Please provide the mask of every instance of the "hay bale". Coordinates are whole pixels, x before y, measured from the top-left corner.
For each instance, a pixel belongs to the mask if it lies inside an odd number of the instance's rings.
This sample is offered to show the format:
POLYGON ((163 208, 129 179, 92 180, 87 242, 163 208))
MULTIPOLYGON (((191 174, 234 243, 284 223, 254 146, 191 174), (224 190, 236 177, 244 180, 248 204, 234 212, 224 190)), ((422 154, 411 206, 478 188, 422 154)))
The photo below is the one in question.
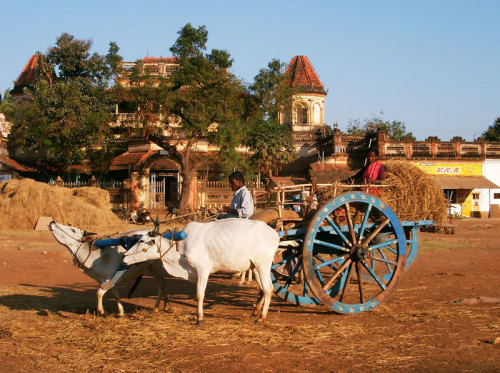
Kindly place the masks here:
POLYGON ((384 164, 386 171, 386 178, 385 183, 390 185, 382 191, 381 198, 387 202, 396 213, 401 221, 408 220, 421 220, 432 219, 437 225, 442 224, 446 221, 447 216, 446 211, 446 203, 443 191, 436 183, 431 176, 412 164, 402 161, 389 161, 384 164))
MULTIPOLYGON (((386 176, 384 183, 387 187, 382 188, 381 198, 394 210, 400 221, 412 221, 432 219, 436 225, 443 224, 446 220, 446 202, 443 192, 435 182, 430 175, 426 173, 417 167, 405 161, 389 161, 384 163, 386 176)), ((326 200, 344 192, 351 191, 352 189, 335 182, 331 187, 321 193, 319 197, 320 205, 327 201, 326 200)))
POLYGON ((9 229, 32 229, 40 216, 51 216, 56 221, 63 224, 75 226, 82 229, 96 231, 114 228, 123 224, 120 220, 109 208, 109 193, 103 190, 91 190, 96 188, 80 188, 85 190, 75 192, 68 188, 52 186, 29 179, 11 180, 0 184, 0 226, 9 229), (103 193, 107 194, 106 198, 103 193))
POLYGON ((110 208, 110 196, 109 192, 103 189, 98 188, 94 187, 81 187, 72 189, 72 193, 76 196, 84 199, 86 202, 96 206, 96 207, 108 209, 110 208))

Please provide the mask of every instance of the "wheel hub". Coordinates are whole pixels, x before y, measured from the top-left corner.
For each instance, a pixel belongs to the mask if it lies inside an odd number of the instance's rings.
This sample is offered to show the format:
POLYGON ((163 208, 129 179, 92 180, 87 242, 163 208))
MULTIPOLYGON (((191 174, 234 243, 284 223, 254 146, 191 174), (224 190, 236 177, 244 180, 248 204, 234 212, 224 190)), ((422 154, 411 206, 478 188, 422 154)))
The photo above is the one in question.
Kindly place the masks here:
POLYGON ((355 246, 354 244, 351 250, 350 255, 351 260, 355 262, 363 260, 367 258, 369 253, 368 248, 363 246, 363 245, 356 244, 355 246))

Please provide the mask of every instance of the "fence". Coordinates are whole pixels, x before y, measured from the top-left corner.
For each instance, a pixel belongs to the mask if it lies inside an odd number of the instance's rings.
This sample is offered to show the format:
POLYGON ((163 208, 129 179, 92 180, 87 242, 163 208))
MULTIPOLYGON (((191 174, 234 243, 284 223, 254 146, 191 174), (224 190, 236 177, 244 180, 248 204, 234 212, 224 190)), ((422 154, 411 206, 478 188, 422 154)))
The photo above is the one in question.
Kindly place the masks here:
POLYGON ((68 188, 74 188, 87 187, 91 186, 98 187, 104 189, 123 188, 123 181, 105 181, 97 182, 85 181, 63 182, 58 184, 55 180, 51 180, 47 183, 52 186, 56 185, 62 186, 68 188))
MULTIPOLYGON (((229 205, 233 197, 233 192, 228 181, 198 181, 198 201, 199 207, 214 208, 221 208, 229 205)), ((267 194, 264 183, 258 183, 254 181, 250 181, 245 184, 248 189, 252 193, 255 205, 260 203, 258 201, 262 200, 261 196, 267 194)))
POLYGON ((150 203, 149 209, 152 211, 165 211, 166 207, 165 202, 165 191, 166 185, 165 180, 158 181, 152 176, 150 186, 149 205, 150 203))

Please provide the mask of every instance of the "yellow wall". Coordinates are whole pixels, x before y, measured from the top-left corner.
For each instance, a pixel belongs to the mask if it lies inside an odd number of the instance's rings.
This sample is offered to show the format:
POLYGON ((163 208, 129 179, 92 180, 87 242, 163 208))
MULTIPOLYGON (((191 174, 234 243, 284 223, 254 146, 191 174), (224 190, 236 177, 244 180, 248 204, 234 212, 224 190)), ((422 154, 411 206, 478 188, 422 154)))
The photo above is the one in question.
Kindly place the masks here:
POLYGON ((429 174, 437 175, 474 176, 482 176, 482 163, 471 163, 445 162, 422 162, 418 163, 412 163, 421 169, 425 172, 429 174))
MULTIPOLYGON (((412 163, 428 174, 437 175, 469 176, 482 176, 482 162, 478 163, 452 162, 444 162, 418 162, 412 163)), ((473 210, 472 190, 456 190, 457 196, 457 203, 461 204, 462 208, 462 216, 473 216, 473 211, 478 211, 478 206, 473 210)))

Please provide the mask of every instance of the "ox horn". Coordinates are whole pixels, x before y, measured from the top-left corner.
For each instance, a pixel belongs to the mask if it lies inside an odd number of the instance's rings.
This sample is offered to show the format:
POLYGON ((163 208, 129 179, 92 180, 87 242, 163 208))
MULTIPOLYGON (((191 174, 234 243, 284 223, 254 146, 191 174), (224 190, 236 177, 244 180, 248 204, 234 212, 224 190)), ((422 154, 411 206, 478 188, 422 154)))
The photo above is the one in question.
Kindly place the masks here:
POLYGON ((149 236, 154 237, 159 235, 159 231, 160 225, 158 214, 156 218, 153 222, 155 227, 153 231, 149 232, 149 236))
POLYGON ((91 232, 83 231, 83 237, 87 237, 97 235, 97 233, 91 232))

